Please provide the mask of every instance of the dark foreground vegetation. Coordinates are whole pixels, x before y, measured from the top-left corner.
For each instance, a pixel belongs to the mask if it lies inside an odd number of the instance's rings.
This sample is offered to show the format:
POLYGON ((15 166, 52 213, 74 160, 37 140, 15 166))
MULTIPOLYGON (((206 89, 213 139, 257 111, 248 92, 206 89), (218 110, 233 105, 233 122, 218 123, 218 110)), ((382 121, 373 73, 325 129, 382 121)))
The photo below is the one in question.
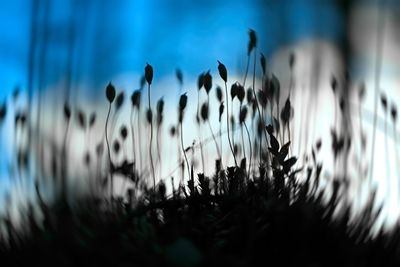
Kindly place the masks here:
POLYGON ((332 221, 332 215, 336 206, 340 184, 336 184, 335 192, 326 205, 322 203, 322 193, 313 192, 314 183, 308 181, 304 183, 284 183, 284 173, 279 174, 272 179, 267 179, 262 169, 262 175, 248 181, 240 169, 228 168, 227 176, 214 176, 217 186, 210 187, 210 181, 201 175, 197 177, 198 186, 193 187, 193 181, 189 181, 184 189, 167 198, 164 185, 160 184, 155 194, 150 192, 134 208, 129 203, 115 202, 112 210, 103 209, 94 199, 82 199, 77 202, 79 206, 72 209, 61 202, 50 207, 42 205, 44 217, 42 226, 35 222, 34 218, 28 215, 25 222, 26 234, 15 232, 9 224, 8 232, 11 236, 10 243, 1 245, 1 262, 8 266, 25 266, 33 264, 39 266, 241 266, 398 266, 400 260, 398 250, 399 233, 381 234, 374 240, 368 238, 368 231, 375 219, 374 214, 366 210, 358 222, 350 224, 348 220, 348 209, 343 208, 340 216, 332 221))
MULTIPOLYGON (((143 80, 148 86, 148 104, 144 124, 150 128, 149 155, 147 178, 140 175, 138 169, 139 155, 144 153, 133 145, 134 161, 127 160, 117 163, 111 153, 119 153, 121 144, 109 137, 110 111, 115 108, 114 118, 124 101, 124 94, 117 94, 111 82, 106 89, 106 96, 109 103, 104 138, 96 151, 96 157, 85 156, 85 162, 89 165, 95 161, 108 171, 95 175, 92 193, 71 200, 66 184, 68 164, 65 160, 66 142, 52 164, 55 182, 54 191, 58 193, 54 201, 47 203, 42 196, 40 179, 35 180, 37 203, 32 203, 21 218, 22 227, 16 227, 8 216, 3 219, 0 246, 0 262, 5 266, 374 266, 400 266, 400 241, 397 229, 389 233, 381 232, 371 239, 371 229, 379 213, 372 197, 357 219, 350 220, 350 203, 346 197, 347 183, 345 179, 334 179, 330 185, 322 189, 319 185, 322 167, 317 158, 322 143, 318 142, 313 146, 311 158, 304 166, 296 166, 297 158, 291 155, 290 124, 292 110, 289 94, 282 109, 279 108, 279 81, 274 77, 267 77, 265 59, 262 55, 261 62, 263 79, 262 90, 255 90, 255 56, 252 85, 248 90, 244 90, 249 67, 247 67, 243 83, 232 83, 230 100, 227 91, 228 74, 224 65, 218 61, 218 71, 225 88, 226 102, 223 101, 223 90, 218 86, 216 90, 219 103, 219 123, 225 122, 221 115, 226 114, 227 138, 235 165, 227 168, 222 162, 218 142, 209 123, 209 93, 212 87, 212 77, 208 71, 200 75, 198 87, 206 90, 208 101, 199 106, 196 116, 198 125, 207 122, 217 149, 214 174, 210 177, 200 174, 195 175, 188 157, 191 148, 183 149, 183 119, 188 99, 185 94, 180 97, 177 124, 171 128, 171 135, 181 141, 181 184, 169 193, 165 181, 159 180, 154 162, 154 141, 159 152, 157 130, 162 122, 163 102, 157 103, 157 116, 153 117, 150 98, 153 70, 150 64, 146 66, 143 80), (124 198, 114 196, 113 178, 116 174, 128 179, 129 186, 124 198), (228 105, 236 99, 241 103, 236 124, 228 105), (242 139, 235 142, 230 131, 235 125, 241 127, 242 139), (253 127, 249 131, 246 122, 250 120, 253 127), (243 128, 247 134, 248 144, 243 137, 243 128)), ((86 129, 95 123, 95 114, 88 121, 83 111, 72 112, 67 102, 64 108, 67 136, 72 114, 77 114, 79 127, 86 129)), ((332 149, 336 159, 344 153, 347 137, 333 131, 332 149)), ((132 114, 140 112, 140 90, 131 94, 132 114)), ((131 119, 128 127, 121 126, 120 134, 122 139, 127 139, 129 127, 134 141, 135 126, 131 119)), ((256 46, 256 34, 251 30, 248 51, 248 64, 256 46)), ((23 170, 28 163, 25 150, 17 153, 19 169, 23 170)), ((16 124, 26 125, 30 120, 23 114, 16 114, 16 124)), ((293 67, 295 57, 291 55, 288 66, 293 67)), ((4 106, 0 111, 1 118, 5 118, 6 110, 4 106)), ((337 83, 333 80, 332 89, 336 92, 337 83)), ((393 108, 392 116, 395 121, 397 113, 393 108)), ((182 74, 177 72, 178 80, 182 81, 182 74)))

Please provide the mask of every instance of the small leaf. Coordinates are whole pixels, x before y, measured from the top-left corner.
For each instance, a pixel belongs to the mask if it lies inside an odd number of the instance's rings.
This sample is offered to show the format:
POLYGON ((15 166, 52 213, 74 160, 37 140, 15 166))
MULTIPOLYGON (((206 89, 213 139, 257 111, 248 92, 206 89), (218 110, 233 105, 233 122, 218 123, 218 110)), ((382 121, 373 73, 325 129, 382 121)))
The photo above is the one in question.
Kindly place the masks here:
POLYGON ((279 133, 280 131, 280 123, 278 119, 274 117, 273 116, 274 126, 275 124, 276 133, 279 133))
POLYGON ((281 119, 284 124, 287 124, 289 122, 291 115, 291 107, 290 100, 288 97, 283 108, 281 112, 281 119))
POLYGON ((288 150, 290 146, 291 142, 290 141, 288 142, 281 147, 280 152, 281 153, 285 152, 285 150, 287 155, 288 151, 288 150))
POLYGON ((283 165, 283 168, 284 172, 288 172, 297 161, 297 158, 296 157, 292 157, 288 159, 283 163, 282 167, 283 165))
POLYGON ((271 149, 277 153, 279 150, 279 143, 275 137, 271 134, 270 135, 270 141, 271 149))
POLYGON ((266 126, 266 129, 269 135, 272 135, 273 133, 273 126, 270 124, 266 126))
POLYGON ((224 64, 223 65, 220 61, 216 61, 218 62, 218 68, 219 74, 222 79, 226 84, 227 81, 227 70, 224 64))

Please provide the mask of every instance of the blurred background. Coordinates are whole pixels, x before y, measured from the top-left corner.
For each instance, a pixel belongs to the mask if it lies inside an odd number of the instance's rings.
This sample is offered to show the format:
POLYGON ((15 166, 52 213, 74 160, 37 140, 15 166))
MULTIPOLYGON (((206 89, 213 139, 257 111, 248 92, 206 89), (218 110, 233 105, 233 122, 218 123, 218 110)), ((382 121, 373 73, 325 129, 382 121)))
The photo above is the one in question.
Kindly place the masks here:
MULTIPOLYGON (((355 136, 348 161, 347 175, 351 177, 350 191, 357 196, 354 200, 355 210, 367 200, 374 185, 378 188, 377 201, 386 203, 380 224, 394 225, 399 211, 399 183, 397 130, 387 114, 376 102, 382 92, 386 95, 390 106, 396 104, 400 98, 399 83, 399 17, 400 1, 271 0, 189 1, 122 0, 116 1, 17 0, 0 2, 0 102, 16 101, 15 105, 9 106, 9 114, 30 106, 29 114, 37 127, 36 138, 61 144, 65 128, 62 119, 62 104, 67 101, 75 108, 97 113, 98 120, 95 133, 71 133, 70 144, 73 149, 68 157, 79 166, 86 151, 94 151, 96 143, 101 141, 107 109, 104 89, 111 80, 118 90, 126 92, 126 98, 140 86, 140 81, 146 61, 154 67, 154 85, 152 91, 152 104, 162 97, 165 101, 166 118, 162 132, 165 157, 171 162, 164 162, 159 171, 159 178, 173 176, 178 158, 169 141, 169 128, 176 120, 176 108, 179 96, 186 91, 191 99, 197 99, 197 76, 208 69, 214 76, 214 85, 223 85, 217 71, 217 59, 225 64, 229 71, 230 83, 242 81, 247 60, 248 30, 255 29, 258 39, 257 52, 266 55, 268 75, 276 75, 281 83, 281 103, 285 101, 291 81, 293 86, 293 153, 303 161, 317 140, 322 140, 322 149, 319 157, 323 164, 323 176, 328 180, 343 174, 343 169, 338 168, 333 158, 331 144, 331 129, 338 124, 341 131, 349 131, 355 136), (338 119, 339 98, 346 99, 346 119, 338 119), (292 72, 288 63, 290 52, 295 54, 295 64, 292 72), (334 95, 331 86, 332 75, 338 80, 338 89, 334 95), (175 78, 176 69, 181 69, 183 76, 183 86, 175 78), (360 101, 359 91, 365 87, 365 97, 360 101), (373 126, 375 107, 377 111, 375 135, 373 126), (17 100, 12 97, 17 87, 20 94, 17 100), (360 140, 366 139, 364 149, 360 140)), ((2 129, 0 175, 1 193, 14 192, 12 186, 15 173, 15 142, 23 133, 14 128, 14 116, 8 115, 2 129)), ((187 115, 186 121, 188 130, 185 134, 185 144, 190 145, 197 137, 194 116, 187 115)), ((127 105, 119 117, 120 121, 129 120, 130 109, 127 105)), ((80 167, 69 171, 71 180, 83 175, 80 167)), ((216 132, 219 126, 217 114, 211 120, 216 132)), ((190 105, 187 114, 194 114, 196 105, 190 105)), ((212 144, 206 148, 211 155, 216 153, 212 144)), ((257 77, 262 74, 257 61, 257 77)), ((226 148, 226 161, 232 161, 226 148)), ((49 163, 51 155, 42 159, 49 163)))

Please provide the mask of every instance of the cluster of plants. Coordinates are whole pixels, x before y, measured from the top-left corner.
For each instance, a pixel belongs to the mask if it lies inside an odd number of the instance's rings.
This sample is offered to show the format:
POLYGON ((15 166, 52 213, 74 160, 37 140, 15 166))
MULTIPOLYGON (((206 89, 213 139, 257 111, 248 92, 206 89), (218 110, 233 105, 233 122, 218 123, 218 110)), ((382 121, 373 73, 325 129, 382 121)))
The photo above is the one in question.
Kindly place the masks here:
MULTIPOLYGON (((186 94, 180 96, 176 124, 171 126, 170 134, 180 142, 179 150, 181 175, 179 185, 175 187, 174 178, 166 180, 160 179, 155 162, 161 163, 159 130, 163 122, 164 101, 160 98, 154 112, 151 103, 151 88, 153 81, 153 67, 146 64, 140 89, 131 94, 131 116, 128 124, 122 124, 115 137, 115 122, 125 98, 124 92, 117 93, 111 81, 106 88, 106 97, 109 103, 102 141, 96 147, 96 157, 87 152, 84 158, 86 166, 96 164, 98 171, 93 175, 89 193, 72 198, 67 185, 69 162, 65 159, 69 149, 68 138, 72 121, 75 117, 80 128, 89 131, 96 122, 96 114, 72 109, 67 102, 64 106, 65 132, 63 144, 59 152, 55 147, 51 166, 55 197, 52 202, 46 201, 41 189, 47 178, 34 176, 36 202, 28 204, 20 219, 22 227, 16 227, 10 216, 4 216, 0 241, 0 260, 10 266, 22 266, 30 264, 67 266, 84 265, 124 266, 129 265, 158 266, 251 266, 263 265, 284 266, 396 266, 400 263, 398 231, 380 232, 372 239, 370 231, 379 213, 372 197, 356 219, 351 218, 351 203, 342 200, 347 188, 346 180, 334 179, 330 185, 321 189, 320 183, 322 166, 317 157, 322 144, 319 140, 312 147, 310 159, 298 166, 296 157, 292 154, 290 125, 293 113, 291 102, 292 82, 282 108, 280 82, 275 75, 268 75, 265 57, 261 54, 259 61, 261 68, 261 89, 256 89, 257 40, 255 31, 249 31, 248 59, 243 82, 233 82, 228 93, 229 74, 224 64, 219 61, 217 67, 222 87, 216 86, 220 130, 216 135, 210 122, 210 93, 213 87, 213 78, 210 72, 203 72, 198 79, 198 91, 205 89, 208 101, 201 103, 197 98, 196 122, 200 131, 202 126, 207 125, 217 152, 213 175, 195 174, 193 161, 188 154, 194 154, 195 145, 184 147, 184 117, 189 99, 186 94), (226 126, 226 136, 234 165, 229 167, 222 159, 222 125, 226 126), (123 177, 127 184, 122 196, 114 195, 114 176, 123 177), (112 157, 125 149, 132 149, 133 158, 116 162, 112 157), (135 146, 144 139, 148 146, 148 159, 143 159, 144 152, 135 146), (149 126, 149 138, 141 137, 138 129, 143 125, 149 126), (252 83, 246 88, 250 63, 253 63, 252 83), (142 88, 147 85, 147 104, 142 104, 142 88), (239 101, 240 107, 236 115, 231 108, 233 101, 239 101), (234 127, 239 127, 241 140, 234 140, 234 127), (132 147, 126 148, 126 139, 132 137, 132 147), (148 171, 143 173, 141 165, 146 165, 148 171), (145 120, 140 120, 140 114, 145 114, 145 120)), ((332 147, 335 159, 345 152, 345 135, 336 134, 336 124, 332 133, 332 147)), ((20 173, 29 169, 29 144, 25 150, 17 153, 20 173)), ((27 112, 16 112, 15 127, 30 127, 27 112)), ((200 140, 199 145, 204 171, 204 140, 200 140)), ((4 104, 0 109, 0 120, 5 119, 7 108, 4 104)), ((295 63, 295 56, 291 53, 288 66, 292 70, 295 63)), ((394 105, 390 110, 394 121, 398 117, 394 105)), ((332 90, 336 92, 337 82, 332 78, 332 90)), ((182 84, 182 73, 177 70, 177 79, 182 84)), ((345 109, 344 100, 340 106, 343 113, 345 109)))

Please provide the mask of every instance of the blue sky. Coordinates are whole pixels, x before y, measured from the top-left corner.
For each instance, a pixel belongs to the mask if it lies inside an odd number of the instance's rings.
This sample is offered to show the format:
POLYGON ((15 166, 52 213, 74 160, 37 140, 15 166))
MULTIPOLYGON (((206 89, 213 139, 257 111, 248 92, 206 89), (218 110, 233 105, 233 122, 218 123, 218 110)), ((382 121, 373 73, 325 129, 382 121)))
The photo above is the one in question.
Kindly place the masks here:
MULTIPOLYGON (((250 27, 258 31, 260 51, 270 56, 280 47, 303 39, 316 37, 336 41, 340 39, 343 27, 340 12, 333 1, 296 0, 244 1, 237 0, 223 1, 184 1, 172 0, 168 1, 128 0, 113 1, 109 0, 97 1, 93 0, 79 1, 62 0, 54 1, 43 0, 39 2, 38 12, 35 59, 37 65, 41 51, 45 51, 44 59, 45 69, 36 65, 36 78, 41 69, 47 85, 58 82, 65 77, 68 58, 72 59, 73 79, 77 84, 84 82, 93 88, 98 88, 115 75, 126 72, 141 73, 145 62, 153 64, 160 76, 173 74, 176 67, 182 68, 185 74, 195 75, 215 65, 216 59, 219 59, 232 69, 242 68, 247 44, 247 32, 250 27), (71 25, 73 30, 73 56, 69 57, 68 50, 71 25), (48 3, 47 20, 44 14, 48 3)), ((0 83, 2 87, 0 99, 4 99, 17 84, 26 89, 28 49, 30 34, 32 0, 0 1, 0 83)))

